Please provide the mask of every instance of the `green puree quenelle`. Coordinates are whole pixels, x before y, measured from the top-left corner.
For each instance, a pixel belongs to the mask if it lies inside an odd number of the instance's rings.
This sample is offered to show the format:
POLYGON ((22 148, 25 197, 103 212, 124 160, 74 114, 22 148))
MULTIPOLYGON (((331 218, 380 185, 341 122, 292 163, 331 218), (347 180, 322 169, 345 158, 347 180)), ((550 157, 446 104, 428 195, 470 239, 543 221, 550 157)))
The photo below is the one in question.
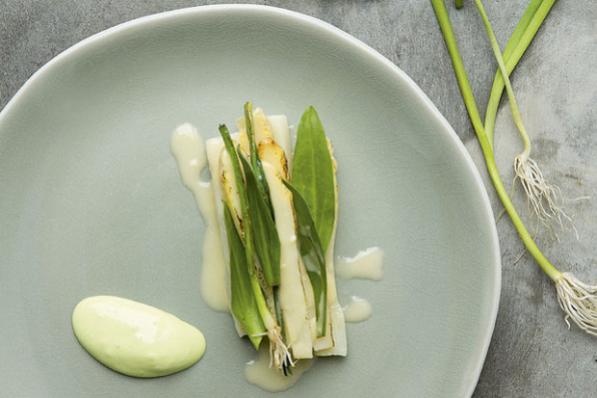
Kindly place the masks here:
POLYGON ((135 377, 155 377, 168 375, 190 367, 203 356, 206 345, 203 334, 196 328, 171 314, 151 306, 126 299, 112 296, 95 296, 84 299, 75 307, 72 317, 73 330, 80 343, 93 357, 106 366, 118 372, 135 377))

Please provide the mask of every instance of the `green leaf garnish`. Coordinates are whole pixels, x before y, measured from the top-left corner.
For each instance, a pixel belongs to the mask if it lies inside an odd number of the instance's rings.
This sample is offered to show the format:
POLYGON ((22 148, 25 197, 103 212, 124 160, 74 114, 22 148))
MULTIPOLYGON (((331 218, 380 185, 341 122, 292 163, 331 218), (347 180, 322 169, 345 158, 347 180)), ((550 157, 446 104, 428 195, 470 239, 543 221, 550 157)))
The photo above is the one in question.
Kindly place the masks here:
POLYGON ((220 125, 219 130, 225 145, 226 151, 230 157, 236 186, 240 200, 241 213, 242 217, 243 233, 242 239, 244 244, 246 263, 253 293, 262 320, 268 332, 268 336, 273 344, 277 347, 281 347, 287 354, 287 349, 282 341, 278 331, 278 325, 275 316, 271 314, 257 276, 253 235, 253 229, 249 209, 249 203, 247 193, 245 188, 243 174, 240 163, 238 154, 235 148, 228 129, 225 125, 220 125))
POLYGON ((231 304, 231 310, 235 318, 241 325, 247 334, 255 349, 258 349, 266 330, 259 313, 251 285, 250 277, 248 271, 249 268, 246 259, 245 249, 234 224, 230 210, 226 204, 224 204, 224 217, 228 241, 230 261, 231 304))
POLYGON ((249 267, 249 273, 253 274, 255 271, 254 256, 255 256, 253 239, 252 234, 253 230, 249 210, 249 204, 247 194, 244 183, 244 175, 240 163, 238 154, 236 150, 228 129, 225 125, 220 125, 219 130, 224 142, 225 148, 231 160, 235 183, 240 201, 243 230, 243 242, 245 246, 246 252, 247 263, 249 267))
POLYGON ((317 332, 318 336, 324 336, 326 331, 327 313, 327 279, 325 257, 322 244, 315 224, 306 201, 297 190, 287 182, 282 180, 292 194, 297 224, 297 231, 300 253, 313 289, 314 299, 315 299, 317 332))
POLYGON ((260 263, 262 271, 269 286, 276 286, 280 284, 280 242, 275 223, 270 210, 264 200, 258 187, 258 183, 251 167, 245 158, 239 155, 245 175, 247 196, 248 200, 250 217, 252 221, 253 235, 255 251, 260 263))
POLYGON ((328 247, 333 233, 336 214, 336 194, 334 178, 334 166, 329 144, 319 117, 315 109, 311 106, 302 115, 297 132, 296 146, 294 154, 292 179, 292 183, 297 192, 301 195, 307 205, 318 233, 324 254, 328 247))

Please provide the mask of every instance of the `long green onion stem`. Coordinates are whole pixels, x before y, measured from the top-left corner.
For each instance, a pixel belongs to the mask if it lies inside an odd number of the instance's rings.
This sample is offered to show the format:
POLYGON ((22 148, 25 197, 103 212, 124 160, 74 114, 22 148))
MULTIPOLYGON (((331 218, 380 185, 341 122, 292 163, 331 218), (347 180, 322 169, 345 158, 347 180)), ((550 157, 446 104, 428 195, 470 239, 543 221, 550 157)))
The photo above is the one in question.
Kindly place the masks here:
MULTIPOLYGON (((491 140, 492 136, 488 135, 482 123, 462 61, 443 0, 431 0, 451 58, 461 93, 485 158, 487 168, 497 193, 512 221, 522 241, 541 269, 551 278, 555 285, 559 305, 566 315, 565 320, 570 328, 569 318, 580 328, 589 334, 597 336, 597 285, 589 285, 579 280, 572 273, 558 271, 543 254, 537 246, 516 211, 502 183, 495 161, 491 140)), ((537 10, 531 21, 523 30, 517 45, 516 38, 512 39, 513 53, 510 58, 515 64, 532 39, 538 28, 533 21, 543 21, 552 4, 552 0, 544 0, 537 10), (517 59, 515 51, 521 51, 517 59)), ((516 109, 516 103, 513 98, 506 68, 482 4, 480 0, 475 0, 484 22, 500 67, 500 72, 511 101, 516 109)), ((548 195, 554 193, 544 188, 553 189, 544 182, 539 174, 540 179, 532 182, 539 183, 532 188, 543 189, 542 195, 548 195)), ((550 211, 557 215, 563 214, 560 209, 549 207, 550 211), (554 213, 557 209, 560 213, 554 213)), ((535 172, 539 171, 533 161, 528 170, 535 172)), ((550 206, 549 197, 541 196, 541 200, 547 200, 550 206)))
POLYGON ((499 45, 489 21, 483 5, 480 0, 475 0, 478 9, 486 29, 490 43, 500 70, 505 86, 509 101, 511 111, 514 122, 519 131, 524 144, 524 153, 526 156, 530 156, 531 144, 530 139, 523 123, 518 104, 512 88, 511 83, 508 77, 509 73, 506 68, 499 45))
POLYGON ((251 283, 260 314, 265 326, 269 330, 277 326, 275 319, 271 314, 268 307, 259 282, 255 268, 255 252, 252 233, 251 219, 249 214, 248 201, 243 184, 244 180, 237 153, 234 147, 228 130, 225 125, 220 125, 219 129, 224 141, 226 149, 231 159, 234 174, 234 178, 238 193, 240 197, 240 201, 243 224, 243 230, 245 250, 251 283))
POLYGON ((486 29, 487 35, 490 41, 508 97, 512 115, 515 124, 518 129, 524 144, 524 150, 514 160, 515 179, 519 181, 524 189, 529 204, 537 216, 545 225, 549 226, 549 221, 555 219, 562 225, 563 219, 572 220, 558 205, 559 188, 547 183, 536 161, 530 158, 531 142, 521 117, 517 101, 513 91, 506 66, 498 43, 481 0, 475 0, 478 9, 486 29))
MULTIPOLYGON (((556 0, 532 0, 526 10, 506 46, 503 52, 503 57, 508 76, 512 73, 550 11, 556 0)), ((505 87, 502 71, 498 70, 495 75, 488 102, 485 115, 485 130, 490 142, 493 144, 495 122, 500 100, 505 87)))
POLYGON ((430 0, 437 18, 452 61, 456 76, 463 99, 486 161, 486 166, 497 193, 506 211, 509 215, 524 245, 540 267, 555 283, 561 279, 562 274, 543 254, 533 239, 517 212, 504 186, 498 171, 491 143, 485 131, 468 78, 458 48, 457 43, 445 5, 443 0, 430 0))
POLYGON ((283 341, 280 328, 275 317, 270 311, 260 285, 256 270, 255 257, 256 259, 251 220, 249 210, 248 199, 244 184, 243 174, 237 152, 232 141, 229 131, 225 125, 220 125, 219 130, 224 142, 226 150, 231 159, 235 182, 240 199, 241 213, 242 215, 245 249, 251 285, 260 315, 265 326, 268 332, 268 337, 270 341, 270 350, 272 361, 275 367, 282 368, 288 364, 293 365, 292 359, 287 347, 283 341))

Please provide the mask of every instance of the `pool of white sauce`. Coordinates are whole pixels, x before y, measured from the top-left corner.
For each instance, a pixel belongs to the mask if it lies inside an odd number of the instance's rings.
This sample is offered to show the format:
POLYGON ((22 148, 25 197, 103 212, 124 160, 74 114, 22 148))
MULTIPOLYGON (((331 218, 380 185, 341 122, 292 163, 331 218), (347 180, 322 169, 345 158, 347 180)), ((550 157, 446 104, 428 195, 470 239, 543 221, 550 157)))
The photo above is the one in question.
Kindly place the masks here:
POLYGON ((269 367, 270 360, 268 344, 262 344, 255 360, 248 362, 245 366, 245 376, 248 381, 264 390, 272 392, 279 392, 284 391, 290 388, 299 380, 303 373, 310 369, 315 360, 299 360, 292 369, 292 374, 284 376, 282 372, 269 367))
POLYGON ((226 267, 217 217, 212 181, 203 181, 200 176, 201 172, 207 165, 207 158, 204 141, 196 129, 192 125, 185 123, 176 128, 171 139, 171 150, 177 161, 178 167, 183 183, 193 194, 198 207, 207 227, 203 243, 202 254, 201 279, 200 284, 202 297, 209 307, 218 311, 228 311, 228 304, 226 284, 226 267))
POLYGON ((346 322, 357 323, 362 322, 367 320, 371 317, 372 313, 372 307, 370 303, 366 300, 360 297, 356 296, 351 296, 350 302, 347 305, 343 307, 344 317, 346 322))
POLYGON ((356 253, 358 254, 352 258, 344 257, 338 257, 336 261, 336 275, 344 279, 366 279, 380 281, 383 277, 383 250, 378 247, 372 247, 356 253))

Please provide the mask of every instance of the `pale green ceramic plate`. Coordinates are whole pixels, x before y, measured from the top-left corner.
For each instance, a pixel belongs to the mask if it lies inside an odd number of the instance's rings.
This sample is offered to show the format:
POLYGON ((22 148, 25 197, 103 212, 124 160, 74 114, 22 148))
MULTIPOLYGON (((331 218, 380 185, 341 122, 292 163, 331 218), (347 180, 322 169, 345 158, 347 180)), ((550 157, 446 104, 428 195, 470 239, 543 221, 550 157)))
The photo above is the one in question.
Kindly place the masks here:
POLYGON ((87 39, 55 58, 32 77, 0 114, 0 395, 11 397, 251 397, 268 395, 244 381, 242 364, 253 357, 249 344, 237 338, 229 315, 211 312, 201 301, 198 288, 202 223, 189 192, 183 188, 169 150, 170 133, 176 124, 190 120, 208 136, 215 135, 218 122, 233 123, 247 98, 271 113, 285 113, 295 122, 307 104, 315 105, 335 146, 339 166, 340 214, 337 254, 349 255, 374 244, 386 249, 385 276, 383 282, 340 282, 341 299, 356 294, 369 299, 375 311, 369 322, 349 325, 349 357, 321 361, 282 397, 463 397, 472 393, 487 350, 496 315, 500 285, 500 261, 494 221, 481 180, 462 144, 432 103, 404 73, 372 49, 334 27, 313 18, 283 10, 257 6, 210 6, 171 12, 129 22, 87 39), (205 332, 209 351, 195 367, 170 377, 144 380, 121 376, 100 365, 81 348, 71 332, 70 315, 78 300, 95 294, 113 294, 156 305, 200 327, 205 332))

